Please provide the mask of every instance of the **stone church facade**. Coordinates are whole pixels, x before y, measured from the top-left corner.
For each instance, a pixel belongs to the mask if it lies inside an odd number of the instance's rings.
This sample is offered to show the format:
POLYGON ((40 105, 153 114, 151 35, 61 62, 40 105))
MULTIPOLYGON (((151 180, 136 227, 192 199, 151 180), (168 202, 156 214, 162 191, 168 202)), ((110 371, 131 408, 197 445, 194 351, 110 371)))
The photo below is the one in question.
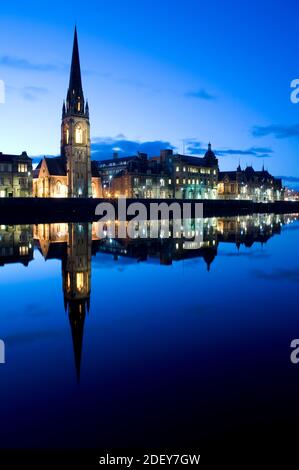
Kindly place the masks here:
POLYGON ((96 162, 91 162, 89 108, 87 101, 85 102, 82 84, 77 33, 76 28, 75 30, 70 77, 66 100, 63 104, 62 112, 61 135, 61 154, 59 157, 51 158, 44 157, 39 163, 34 172, 33 185, 33 195, 37 197, 66 197, 75 198, 102 197, 102 188, 101 181, 96 162))

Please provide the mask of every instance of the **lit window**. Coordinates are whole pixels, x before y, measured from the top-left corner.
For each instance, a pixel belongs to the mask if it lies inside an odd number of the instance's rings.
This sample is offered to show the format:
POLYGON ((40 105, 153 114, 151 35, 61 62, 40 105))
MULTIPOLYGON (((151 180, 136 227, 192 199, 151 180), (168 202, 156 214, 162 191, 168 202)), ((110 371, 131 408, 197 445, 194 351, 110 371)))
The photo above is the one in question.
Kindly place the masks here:
POLYGON ((183 172, 186 172, 186 167, 183 167, 183 172))
POLYGON ((179 179, 177 177, 176 182, 177 186, 179 183, 179 179))
POLYGON ((160 183, 162 187, 163 185, 164 187, 165 183, 164 179, 160 179, 160 183))
POLYGON ((173 180, 169 179, 169 185, 171 185, 172 181, 173 180))
POLYGON ((84 273, 82 272, 78 272, 80 273, 76 273, 76 286, 78 291, 82 290, 84 287, 84 273))
POLYGON ((66 128, 65 137, 66 144, 69 144, 69 130, 70 129, 66 128))
POLYGON ((18 172, 21 173, 27 172, 27 164, 19 164, 18 167, 18 172))
POLYGON ((176 172, 179 172, 180 170, 179 166, 176 167, 176 172))
POLYGON ((83 132, 81 127, 80 125, 76 127, 75 134, 75 142, 78 144, 82 144, 83 142, 83 132))
POLYGON ((20 246, 19 249, 19 254, 22 255, 28 255, 28 246, 20 246))

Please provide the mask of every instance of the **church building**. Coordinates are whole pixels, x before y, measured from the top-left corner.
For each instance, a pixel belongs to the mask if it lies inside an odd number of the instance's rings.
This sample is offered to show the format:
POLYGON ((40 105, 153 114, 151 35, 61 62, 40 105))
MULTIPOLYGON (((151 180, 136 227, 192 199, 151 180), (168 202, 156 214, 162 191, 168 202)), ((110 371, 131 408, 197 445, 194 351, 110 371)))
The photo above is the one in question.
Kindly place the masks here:
POLYGON ((68 197, 73 198, 102 197, 102 192, 101 179, 98 171, 96 162, 91 162, 91 153, 89 113, 89 108, 88 103, 84 97, 81 76, 77 31, 75 27, 72 59, 69 84, 66 100, 63 104, 62 112, 61 135, 61 155, 54 158, 50 158, 44 157, 39 163, 37 167, 34 171, 33 180, 33 195, 37 197, 68 197))

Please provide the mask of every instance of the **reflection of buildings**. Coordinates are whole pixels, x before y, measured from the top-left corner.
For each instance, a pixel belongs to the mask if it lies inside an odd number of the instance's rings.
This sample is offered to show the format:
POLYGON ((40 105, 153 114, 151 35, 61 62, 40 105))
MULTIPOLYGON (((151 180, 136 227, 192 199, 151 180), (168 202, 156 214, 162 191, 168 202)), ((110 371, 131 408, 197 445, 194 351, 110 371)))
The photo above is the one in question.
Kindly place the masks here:
POLYGON ((29 262, 33 259, 33 241, 32 226, 28 225, 9 226, 5 225, 0 225, 0 266, 11 263, 21 263, 25 266, 28 266, 29 262))
POLYGON ((111 254, 117 259, 121 256, 133 258, 139 261, 144 261, 152 259, 160 259, 160 264, 170 265, 174 262, 190 258, 201 258, 205 261, 208 271, 217 255, 219 243, 234 243, 238 248, 242 245, 249 248, 255 243, 266 243, 273 235, 281 233, 281 226, 288 221, 297 219, 297 215, 291 216, 268 214, 256 214, 252 216, 213 218, 205 218, 201 227, 203 239, 199 242, 190 242, 190 237, 194 236, 198 228, 193 220, 185 222, 181 234, 175 231, 171 220, 169 227, 165 228, 163 221, 155 221, 147 222, 147 234, 153 226, 158 225, 157 239, 142 238, 141 231, 137 231, 133 239, 129 238, 119 239, 117 235, 121 222, 117 223, 115 227, 115 238, 109 237, 109 228, 105 237, 98 241, 98 251, 111 254))
POLYGON ((281 225, 289 219, 285 216, 271 214, 265 215, 257 214, 251 217, 247 216, 237 217, 227 217, 222 219, 218 219, 217 221, 218 243, 235 243, 238 248, 242 245, 248 248, 252 246, 253 244, 258 242, 262 244, 267 242, 272 236, 281 232, 281 225))
POLYGON ((121 257, 139 261, 154 261, 166 266, 179 261, 192 258, 202 258, 209 270, 218 253, 219 245, 223 243, 235 244, 238 248, 242 245, 249 248, 255 243, 266 243, 272 236, 281 232, 281 226, 298 219, 299 215, 275 215, 271 214, 261 215, 257 214, 252 216, 213 218, 207 218, 200 222, 199 227, 194 220, 183 221, 182 231, 180 235, 171 221, 169 226, 166 221, 149 221, 130 238, 118 238, 121 228, 121 221, 115 224, 115 238, 110 237, 108 225, 103 232, 104 237, 99 240, 97 223, 65 223, 35 225, 33 228, 29 225, 11 227, 5 226, 0 226, 0 260, 1 264, 16 262, 21 262, 26 265, 33 259, 33 235, 36 245, 46 260, 55 259, 61 260, 62 266, 62 283, 65 309, 68 314, 71 330, 77 376, 79 380, 83 340, 84 325, 86 314, 89 310, 91 287, 91 256, 100 253, 111 255, 116 262, 121 257), (157 232, 157 238, 142 238, 143 229, 147 227, 157 232), (200 241, 190 242, 190 237, 194 236, 197 230, 201 230, 202 236, 200 241), (186 249, 186 243, 190 244, 191 249, 186 249))

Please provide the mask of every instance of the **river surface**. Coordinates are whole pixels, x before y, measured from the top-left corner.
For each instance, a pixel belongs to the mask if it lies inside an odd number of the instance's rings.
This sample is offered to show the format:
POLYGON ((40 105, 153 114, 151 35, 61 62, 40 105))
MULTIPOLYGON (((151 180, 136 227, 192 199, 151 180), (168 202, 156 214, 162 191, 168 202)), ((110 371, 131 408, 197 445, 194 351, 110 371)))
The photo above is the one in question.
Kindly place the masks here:
POLYGON ((1 295, 0 336, 5 346, 5 364, 0 364, 0 447, 87 448, 192 446, 256 429, 287 430, 298 414, 299 366, 290 361, 290 342, 299 336, 298 292, 299 288, 299 215, 255 215, 248 217, 204 219, 203 239, 196 248, 185 250, 183 240, 172 238, 99 239, 95 224, 57 224, 0 226, 0 289, 1 295))

